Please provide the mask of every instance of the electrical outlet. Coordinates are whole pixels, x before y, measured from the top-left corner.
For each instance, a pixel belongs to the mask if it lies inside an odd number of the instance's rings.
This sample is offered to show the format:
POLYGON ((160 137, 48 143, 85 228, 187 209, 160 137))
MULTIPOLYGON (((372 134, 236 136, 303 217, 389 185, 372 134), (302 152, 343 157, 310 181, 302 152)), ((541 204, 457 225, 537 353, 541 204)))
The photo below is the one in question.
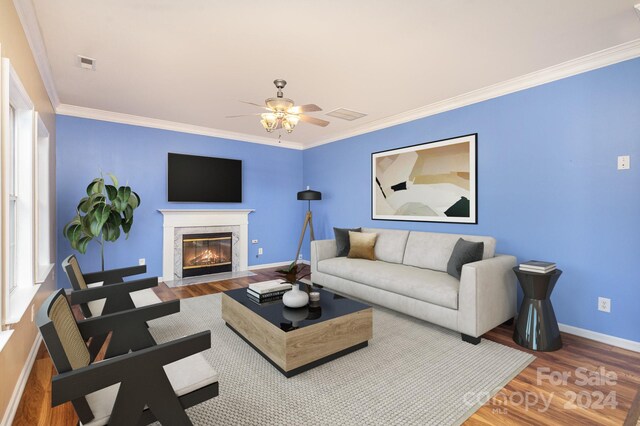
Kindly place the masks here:
POLYGON ((253 244, 257 244, 259 242, 258 239, 252 239, 251 242, 253 244))
POLYGON ((303 255, 301 254, 298 255, 298 260, 303 260, 303 255))
POLYGON ((602 297, 598 297, 598 310, 604 312, 610 313, 611 311, 611 299, 602 297))
POLYGON ((144 258, 140 258, 139 261, 139 265, 146 265, 146 259, 144 258))
POLYGON ((259 248, 258 249, 258 255, 263 255, 263 248, 261 247, 259 248))
POLYGON ((625 170, 630 169, 630 156, 626 155, 624 156, 618 156, 618 170, 625 170))

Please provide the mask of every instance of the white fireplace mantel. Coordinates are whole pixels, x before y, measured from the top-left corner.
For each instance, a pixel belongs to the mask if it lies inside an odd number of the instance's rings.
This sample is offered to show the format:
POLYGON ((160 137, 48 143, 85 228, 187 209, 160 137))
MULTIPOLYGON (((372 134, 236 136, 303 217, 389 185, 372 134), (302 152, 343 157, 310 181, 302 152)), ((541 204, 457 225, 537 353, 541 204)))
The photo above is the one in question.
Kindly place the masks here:
POLYGON ((159 211, 163 216, 163 276, 161 280, 166 281, 175 279, 174 260, 174 241, 176 228, 187 227, 230 226, 239 226, 240 230, 239 250, 240 254, 238 269, 243 271, 248 269, 248 215, 256 210, 250 209, 160 209, 159 211))

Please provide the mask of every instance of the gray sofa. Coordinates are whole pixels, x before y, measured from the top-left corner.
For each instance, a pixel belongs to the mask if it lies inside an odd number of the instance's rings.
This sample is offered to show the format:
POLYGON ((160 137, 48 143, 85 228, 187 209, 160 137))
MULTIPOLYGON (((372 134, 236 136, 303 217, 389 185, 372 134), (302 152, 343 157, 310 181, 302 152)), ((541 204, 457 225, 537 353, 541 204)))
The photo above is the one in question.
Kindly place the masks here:
POLYGON ((378 234, 375 249, 376 261, 336 257, 336 240, 316 240, 311 243, 311 278, 314 283, 343 294, 386 307, 435 324, 460 332, 464 341, 475 344, 479 343, 481 335, 499 325, 512 320, 516 313, 516 279, 512 269, 517 264, 514 256, 495 254, 496 241, 493 237, 368 228, 363 228, 362 232, 373 232, 378 234), (456 242, 461 237, 467 241, 484 241, 483 260, 463 265, 460 281, 447 273, 447 264, 456 242))

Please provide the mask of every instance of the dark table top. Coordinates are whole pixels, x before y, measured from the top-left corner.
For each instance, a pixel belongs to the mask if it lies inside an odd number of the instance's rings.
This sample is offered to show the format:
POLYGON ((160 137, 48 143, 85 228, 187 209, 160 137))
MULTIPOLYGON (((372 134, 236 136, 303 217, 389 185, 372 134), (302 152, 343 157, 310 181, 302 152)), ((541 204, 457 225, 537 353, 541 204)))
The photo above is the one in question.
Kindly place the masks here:
POLYGON ((370 306, 330 292, 323 289, 314 288, 313 291, 318 291, 320 294, 320 300, 317 307, 310 306, 294 309, 286 307, 281 300, 262 303, 255 302, 248 298, 246 288, 227 291, 225 294, 236 301, 260 316, 272 324, 286 332, 316 324, 346 315, 370 308, 370 306))

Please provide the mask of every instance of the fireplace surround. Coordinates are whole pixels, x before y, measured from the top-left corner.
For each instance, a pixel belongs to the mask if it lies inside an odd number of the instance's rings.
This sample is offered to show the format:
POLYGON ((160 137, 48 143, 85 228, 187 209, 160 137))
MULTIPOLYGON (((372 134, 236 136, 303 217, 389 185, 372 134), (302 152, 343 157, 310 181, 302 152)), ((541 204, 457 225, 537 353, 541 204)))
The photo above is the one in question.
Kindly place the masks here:
POLYGON ((163 216, 163 275, 160 280, 167 282, 182 278, 182 235, 209 233, 232 233, 232 272, 248 271, 248 222, 249 214, 255 211, 250 209, 239 210, 172 209, 158 210, 163 216))

